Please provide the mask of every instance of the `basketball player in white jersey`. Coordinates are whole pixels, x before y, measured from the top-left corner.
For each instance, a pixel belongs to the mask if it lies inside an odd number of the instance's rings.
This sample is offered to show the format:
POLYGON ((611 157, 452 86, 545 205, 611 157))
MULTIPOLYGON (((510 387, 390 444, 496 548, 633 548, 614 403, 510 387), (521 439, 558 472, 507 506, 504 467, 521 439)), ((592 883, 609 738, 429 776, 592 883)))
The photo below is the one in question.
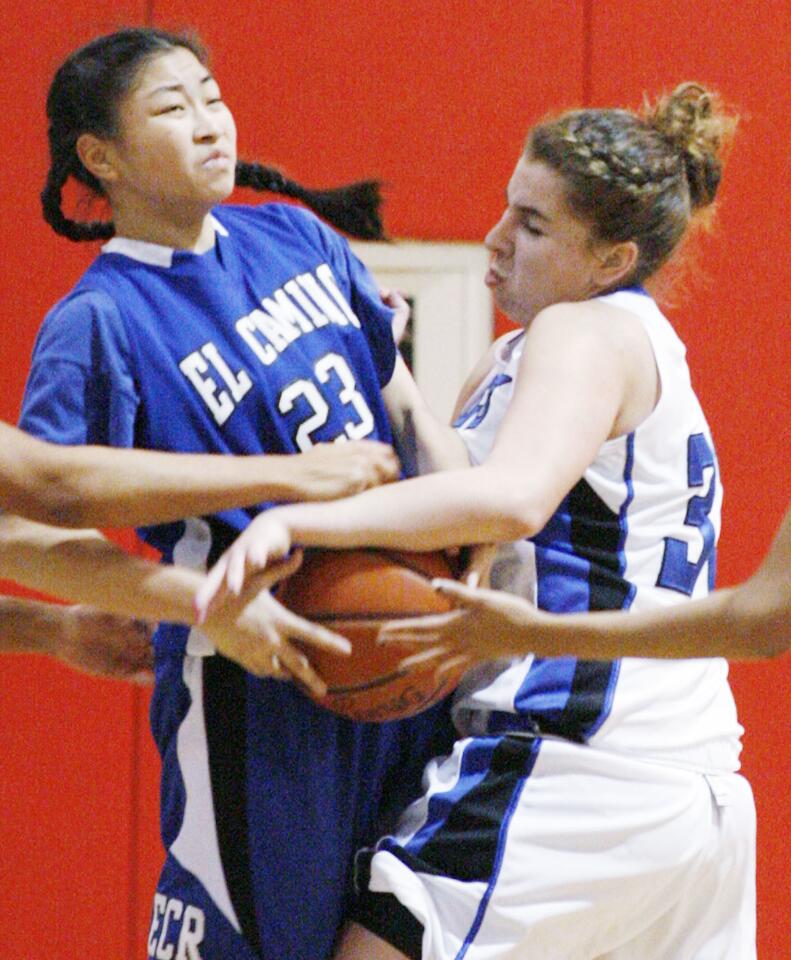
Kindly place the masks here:
MULTIPOLYGON (((455 426, 472 468, 422 477, 332 504, 283 506, 252 522, 212 575, 200 606, 222 582, 238 590, 246 572, 296 546, 353 547, 367 545, 424 550, 491 541, 504 543, 492 570, 492 582, 556 613, 664 608, 705 596, 713 585, 722 491, 711 434, 692 387, 682 344, 644 286, 675 249, 694 215, 712 204, 720 180, 722 142, 732 125, 710 93, 696 84, 684 84, 640 115, 621 110, 574 110, 532 128, 508 186, 505 212, 486 239, 493 258, 486 279, 498 304, 522 329, 500 339, 473 375, 455 426)), ((740 729, 723 660, 592 660, 514 655, 469 670, 457 693, 454 714, 459 737, 451 754, 426 767, 423 797, 405 811, 394 833, 357 857, 357 911, 336 955, 343 960, 523 960, 747 960, 755 955, 754 808, 750 787, 739 775, 740 729)))

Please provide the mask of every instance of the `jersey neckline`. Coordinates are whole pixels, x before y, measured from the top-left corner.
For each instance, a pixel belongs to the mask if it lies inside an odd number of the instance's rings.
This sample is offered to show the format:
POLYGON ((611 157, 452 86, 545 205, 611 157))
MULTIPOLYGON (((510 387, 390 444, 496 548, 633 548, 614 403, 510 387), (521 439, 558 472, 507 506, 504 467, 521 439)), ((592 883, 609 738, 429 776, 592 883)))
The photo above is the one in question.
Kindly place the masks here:
MULTIPOLYGON (((102 246, 101 254, 119 254, 148 265, 170 268, 176 255, 183 256, 202 256, 189 251, 121 236, 115 236, 102 246)), ((215 237, 215 243, 205 253, 215 248, 217 236, 228 237, 228 231, 213 214, 210 214, 210 221, 214 229, 215 237)))

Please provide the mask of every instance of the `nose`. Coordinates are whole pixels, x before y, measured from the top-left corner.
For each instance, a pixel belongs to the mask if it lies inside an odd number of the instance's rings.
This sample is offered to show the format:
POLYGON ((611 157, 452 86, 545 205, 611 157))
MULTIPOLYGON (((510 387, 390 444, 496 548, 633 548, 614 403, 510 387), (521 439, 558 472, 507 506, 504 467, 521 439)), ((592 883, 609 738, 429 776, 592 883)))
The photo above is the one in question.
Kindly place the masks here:
POLYGON ((193 137, 198 142, 213 142, 218 139, 222 132, 222 125, 221 118, 219 114, 211 110, 204 104, 197 104, 195 107, 195 119, 193 137))
POLYGON ((492 252, 501 252, 507 249, 511 242, 510 238, 511 228, 508 208, 506 209, 497 222, 490 230, 486 236, 484 241, 486 248, 492 252))

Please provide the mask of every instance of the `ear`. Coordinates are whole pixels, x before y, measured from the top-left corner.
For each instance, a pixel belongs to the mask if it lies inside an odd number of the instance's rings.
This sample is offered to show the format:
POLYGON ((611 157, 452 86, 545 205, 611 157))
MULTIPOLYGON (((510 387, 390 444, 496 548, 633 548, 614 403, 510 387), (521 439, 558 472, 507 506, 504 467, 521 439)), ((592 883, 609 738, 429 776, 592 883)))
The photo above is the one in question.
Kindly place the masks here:
POLYGON ((103 182, 113 182, 118 176, 116 151, 111 141, 101 139, 93 134, 85 133, 79 136, 76 143, 76 152, 84 167, 99 180, 103 182))
POLYGON ((627 241, 609 245, 594 252, 595 265, 592 279, 598 290, 605 290, 622 285, 630 276, 636 267, 639 256, 639 250, 637 244, 633 241, 627 241))

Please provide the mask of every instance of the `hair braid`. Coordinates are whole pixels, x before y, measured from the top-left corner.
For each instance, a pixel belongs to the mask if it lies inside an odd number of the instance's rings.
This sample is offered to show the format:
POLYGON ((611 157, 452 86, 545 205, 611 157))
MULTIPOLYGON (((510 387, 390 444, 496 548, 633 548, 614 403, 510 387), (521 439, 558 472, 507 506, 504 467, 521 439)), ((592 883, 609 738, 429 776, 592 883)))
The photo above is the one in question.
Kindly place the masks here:
POLYGON ((698 208, 713 203, 721 178, 723 148, 732 135, 737 123, 737 117, 726 115, 722 109, 717 95, 696 82, 679 84, 671 94, 660 99, 654 107, 646 106, 647 122, 663 136, 681 158, 686 172, 692 206, 698 208))
POLYGON ((571 152, 579 161, 581 173, 618 186, 630 194, 659 193, 678 180, 683 168, 676 154, 640 160, 624 156, 609 145, 598 143, 594 138, 597 131, 583 130, 576 131, 569 126, 562 131, 562 140, 569 145, 571 152))
POLYGON ((385 238, 380 212, 381 198, 379 182, 370 180, 357 182, 333 189, 317 190, 308 189, 287 178, 277 169, 252 162, 238 162, 236 170, 236 182, 238 186, 246 186, 258 191, 267 191, 300 200, 334 226, 354 237, 366 240, 380 240, 385 238))
POLYGON ((653 107, 648 103, 640 114, 620 109, 578 109, 547 120, 532 128, 526 144, 526 156, 545 163, 564 178, 568 205, 577 216, 590 225, 593 239, 607 242, 635 241, 640 254, 630 282, 643 283, 671 256, 699 209, 713 204, 721 172, 723 143, 736 121, 724 114, 715 95, 696 83, 684 83, 653 107))
POLYGON ((45 185, 40 195, 44 219, 56 233, 73 241, 90 241, 108 239, 114 235, 114 225, 110 222, 97 221, 89 222, 74 221, 66 217, 62 210, 62 189, 71 174, 70 165, 67 161, 58 165, 53 165, 48 173, 45 185))

